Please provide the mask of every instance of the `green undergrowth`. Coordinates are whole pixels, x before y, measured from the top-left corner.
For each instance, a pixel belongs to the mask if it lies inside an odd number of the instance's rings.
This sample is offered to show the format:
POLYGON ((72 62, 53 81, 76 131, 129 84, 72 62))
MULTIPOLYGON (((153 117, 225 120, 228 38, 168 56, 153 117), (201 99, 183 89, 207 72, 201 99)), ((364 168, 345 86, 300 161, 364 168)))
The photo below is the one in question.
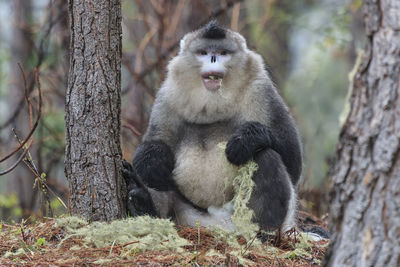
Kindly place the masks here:
MULTIPOLYGON (((78 217, 67 217, 56 219, 56 226, 64 228, 67 232, 66 237, 58 244, 58 248, 62 247, 64 242, 73 237, 77 237, 83 241, 83 244, 78 244, 70 248, 72 250, 77 250, 88 247, 96 247, 100 248, 109 247, 111 251, 113 246, 124 245, 123 253, 119 256, 126 258, 133 258, 137 252, 141 252, 155 250, 169 250, 173 253, 184 254, 194 253, 185 250, 185 246, 190 245, 190 241, 180 237, 173 222, 166 219, 153 218, 148 216, 139 217, 117 220, 110 223, 104 222, 98 222, 88 223, 84 220, 78 217)), ((318 260, 313 258, 313 251, 314 243, 306 234, 298 233, 296 238, 297 242, 292 242, 293 249, 286 251, 269 244, 262 244, 256 237, 256 232, 253 232, 253 236, 243 242, 239 242, 239 236, 244 236, 239 231, 229 232, 217 227, 212 227, 210 231, 216 240, 222 240, 228 244, 228 250, 230 254, 236 256, 241 264, 247 265, 252 262, 245 256, 251 253, 267 257, 295 260, 298 257, 313 260, 314 263, 321 264, 318 260)), ((226 255, 211 248, 204 254, 209 257, 216 256, 223 258, 226 255)), ((21 251, 16 250, 13 256, 18 255, 21 251)))

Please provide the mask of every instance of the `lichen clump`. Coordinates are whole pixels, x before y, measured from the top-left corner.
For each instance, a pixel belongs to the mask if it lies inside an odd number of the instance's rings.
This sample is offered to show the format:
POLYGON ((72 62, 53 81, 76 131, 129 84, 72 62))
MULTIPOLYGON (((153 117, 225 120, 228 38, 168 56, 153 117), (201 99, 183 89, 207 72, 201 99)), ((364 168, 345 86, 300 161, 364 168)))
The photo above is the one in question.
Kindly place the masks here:
POLYGON ((250 199, 252 191, 254 186, 254 182, 252 178, 254 173, 258 169, 258 165, 254 161, 250 161, 238 170, 238 174, 234 177, 233 181, 233 185, 235 193, 233 200, 234 206, 234 211, 232 219, 236 227, 236 231, 241 234, 246 235, 255 233, 259 230, 259 226, 252 221, 254 214, 253 210, 249 209, 247 205, 250 199))
MULTIPOLYGON (((248 204, 255 184, 252 178, 258 167, 257 163, 251 160, 239 168, 235 176, 230 178, 226 179, 225 183, 225 187, 233 186, 234 190, 234 196, 232 200, 234 211, 232 216, 232 220, 235 225, 235 230, 237 233, 245 236, 245 238, 249 238, 254 235, 259 230, 259 226, 253 222, 254 211, 248 208, 248 204)), ((221 149, 221 153, 225 153, 226 146, 227 142, 222 142, 217 145, 221 149)))
POLYGON ((105 222, 94 222, 89 224, 83 219, 76 217, 69 217, 57 219, 57 226, 64 227, 69 233, 64 240, 74 236, 79 236, 83 238, 85 246, 105 247, 109 246, 126 244, 127 254, 131 251, 135 251, 158 250, 167 249, 178 252, 183 252, 182 246, 188 245, 188 241, 179 236, 175 227, 174 223, 166 219, 153 218, 148 216, 138 216, 140 217, 129 218, 120 220, 116 220, 109 223, 105 222))

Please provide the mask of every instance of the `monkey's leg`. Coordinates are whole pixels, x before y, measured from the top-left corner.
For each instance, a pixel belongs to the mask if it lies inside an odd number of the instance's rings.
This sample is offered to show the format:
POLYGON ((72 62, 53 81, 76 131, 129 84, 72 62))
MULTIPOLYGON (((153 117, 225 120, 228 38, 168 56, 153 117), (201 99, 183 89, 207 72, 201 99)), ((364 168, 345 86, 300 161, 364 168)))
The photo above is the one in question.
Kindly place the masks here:
POLYGON ((285 166, 282 161, 280 155, 271 149, 265 149, 255 155, 255 160, 258 165, 258 169, 253 177, 255 184, 249 203, 249 207, 254 210, 256 222, 259 224, 261 229, 269 231, 281 227, 284 231, 289 229, 295 225, 296 195, 294 188, 285 166))
POLYGON ((128 193, 127 210, 131 216, 149 215, 151 216, 165 218, 172 216, 178 224, 196 227, 198 222, 204 227, 218 225, 227 230, 234 230, 234 225, 231 220, 233 209, 232 205, 225 205, 222 207, 210 207, 208 211, 197 208, 180 194, 179 192, 173 190, 169 191, 160 191, 147 187, 136 174, 132 166, 127 162, 123 160, 123 175, 127 184, 128 193))

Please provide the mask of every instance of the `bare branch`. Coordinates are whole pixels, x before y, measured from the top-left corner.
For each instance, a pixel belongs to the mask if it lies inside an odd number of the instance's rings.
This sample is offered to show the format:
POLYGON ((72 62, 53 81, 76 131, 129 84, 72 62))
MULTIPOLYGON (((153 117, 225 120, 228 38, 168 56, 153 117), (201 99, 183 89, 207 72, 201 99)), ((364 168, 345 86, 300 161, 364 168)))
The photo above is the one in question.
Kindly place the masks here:
POLYGON ((29 149, 33 142, 33 138, 29 143, 25 150, 24 151, 19 157, 14 164, 5 170, 4 171, 0 171, 0 176, 4 175, 10 172, 16 168, 16 167, 22 160, 26 155, 29 150, 29 149))
POLYGON ((132 125, 128 123, 124 123, 123 125, 122 123, 122 127, 126 128, 130 130, 135 134, 133 135, 140 136, 143 134, 132 125))
MULTIPOLYGON (((1 159, 0 160, 1 163, 9 158, 22 148, 28 141, 34 132, 39 122, 41 116, 42 102, 41 90, 40 83, 38 76, 38 71, 35 67, 34 74, 35 72, 35 78, 37 85, 39 96, 39 107, 37 117, 35 123, 31 129, 29 133, 26 138, 22 141, 18 147, 14 149, 15 150, 1 159)), ((24 73, 22 70, 23 79, 25 80, 24 84, 26 85, 26 78, 24 73)), ((25 92, 28 92, 27 88, 25 88, 25 92)), ((30 102, 29 100, 28 105, 30 102)), ((27 98, 29 97, 27 96, 26 96, 27 98)))
MULTIPOLYGON (((35 47, 37 54, 38 61, 35 68, 39 69, 48 51, 44 50, 45 41, 48 40, 50 34, 53 27, 63 18, 64 15, 61 11, 55 18, 51 9, 52 2, 49 5, 50 12, 46 21, 50 21, 45 25, 44 33, 39 41, 39 45, 35 47)), ((16 118, 19 114, 22 109, 24 102, 24 97, 19 100, 19 101, 12 115, 0 126, 0 130, 4 129, 12 123, 16 118)), ((28 92, 31 93, 34 87, 34 79, 27 79, 31 81, 30 82, 28 88, 28 92)), ((58 1, 58 5, 63 5, 62 1, 58 1)))

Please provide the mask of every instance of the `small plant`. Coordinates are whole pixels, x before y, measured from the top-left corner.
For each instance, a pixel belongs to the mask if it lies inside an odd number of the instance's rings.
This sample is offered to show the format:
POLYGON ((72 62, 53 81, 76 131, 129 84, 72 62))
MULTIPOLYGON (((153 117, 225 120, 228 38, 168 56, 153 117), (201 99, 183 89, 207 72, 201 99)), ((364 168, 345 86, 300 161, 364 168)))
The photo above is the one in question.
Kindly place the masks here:
POLYGON ((44 238, 40 237, 40 239, 39 237, 35 243, 36 248, 38 248, 42 247, 46 245, 46 240, 44 238))
POLYGON ((288 258, 294 260, 296 258, 296 254, 297 253, 293 252, 289 255, 288 254, 288 258))
POLYGON ((197 245, 200 245, 201 240, 200 233, 200 222, 198 221, 196 221, 197 231, 198 236, 197 245))

